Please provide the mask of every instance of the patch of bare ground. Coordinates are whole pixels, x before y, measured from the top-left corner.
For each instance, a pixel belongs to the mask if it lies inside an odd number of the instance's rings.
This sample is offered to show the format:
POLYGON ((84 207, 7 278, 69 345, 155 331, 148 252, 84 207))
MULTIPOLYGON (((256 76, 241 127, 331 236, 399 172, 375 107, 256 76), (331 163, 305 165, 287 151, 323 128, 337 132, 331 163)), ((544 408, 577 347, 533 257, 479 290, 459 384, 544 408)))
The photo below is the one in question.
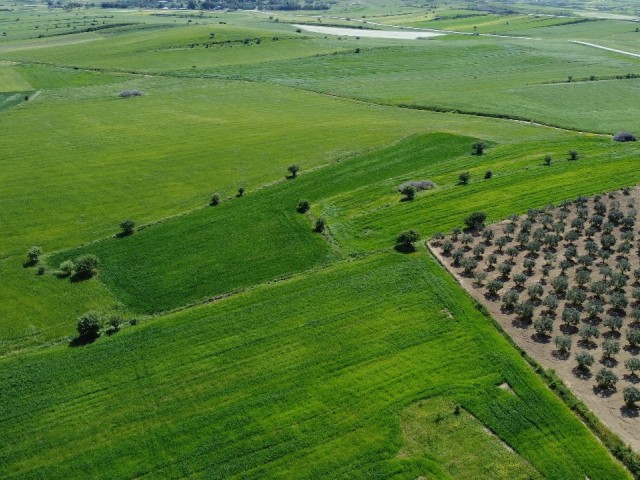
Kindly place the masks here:
POLYGON ((640 189, 636 187, 587 198, 583 197, 554 206, 531 210, 525 215, 517 216, 476 231, 456 231, 448 235, 435 235, 428 244, 432 252, 470 294, 485 307, 517 344, 545 368, 554 370, 565 383, 608 427, 636 450, 640 452, 640 419, 638 408, 625 404, 624 390, 640 387, 640 312, 640 232, 636 208, 640 201, 640 189), (586 359, 587 365, 579 365, 577 358, 586 359))
POLYGON ((513 395, 515 395, 515 393, 511 387, 507 382, 504 382, 500 384, 497 387, 513 395))

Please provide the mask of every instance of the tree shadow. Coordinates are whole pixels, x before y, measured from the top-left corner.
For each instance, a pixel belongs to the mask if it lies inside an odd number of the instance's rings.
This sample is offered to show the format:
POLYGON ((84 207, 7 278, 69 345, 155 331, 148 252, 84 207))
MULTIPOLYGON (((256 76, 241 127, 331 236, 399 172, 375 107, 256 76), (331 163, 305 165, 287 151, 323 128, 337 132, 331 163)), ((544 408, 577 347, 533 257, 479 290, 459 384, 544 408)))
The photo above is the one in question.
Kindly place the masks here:
POLYGON ((583 380, 587 380, 591 379, 593 376, 589 368, 581 368, 577 366, 572 369, 573 374, 578 378, 583 380))
POLYGON ((120 231, 114 235, 116 239, 117 238, 124 238, 130 236, 135 232, 131 231, 120 231))
POLYGON ((97 339, 99 337, 77 337, 72 340, 69 344, 70 347, 78 347, 94 343, 97 339))
POLYGON ((618 331, 612 331, 610 330, 603 333, 602 332, 602 337, 608 339, 618 339, 621 337, 621 333, 618 331))
POLYGON ((590 340, 582 339, 578 341, 578 344, 583 348, 587 350, 592 350, 597 348, 597 344, 594 341, 590 340))
POLYGON ((560 324, 560 330, 563 334, 568 335, 572 335, 577 333, 578 332, 578 328, 576 326, 564 324, 560 324))
POLYGON ((552 352, 552 356, 557 359, 560 360, 568 360, 570 357, 570 351, 561 351, 555 348, 552 352))
POLYGON ((633 346, 629 344, 628 344, 623 347, 623 349, 626 351, 635 356, 636 355, 639 353, 640 353, 640 347, 638 346, 633 346))
POLYGON ((551 339, 550 335, 544 334, 540 334, 536 332, 537 333, 535 333, 531 335, 531 339, 535 341, 536 343, 545 344, 545 345, 550 343, 551 339))
POLYGON ((38 260, 27 260, 22 264, 23 268, 28 268, 33 267, 38 264, 38 260))
POLYGON ((635 407, 630 407, 626 405, 625 405, 620 408, 620 412, 623 417, 628 418, 637 418, 639 415, 639 410, 640 410, 637 406, 635 407))
POLYGON ((608 368, 614 368, 620 363, 615 358, 609 357, 604 357, 606 358, 601 358, 600 363, 608 368))
POLYGON ((602 398, 608 398, 615 394, 617 390, 615 386, 611 388, 605 389, 601 388, 596 385, 594 385, 592 389, 593 393, 597 396, 601 397, 602 398))
POLYGON ((397 244, 393 247, 396 251, 401 253, 406 254, 412 253, 416 251, 416 247, 412 244, 410 243, 406 244, 404 243, 400 243, 402 244, 397 244))
POLYGON ((639 383, 640 381, 640 376, 634 373, 635 374, 627 374, 623 375, 624 380, 630 383, 635 384, 639 383))
POLYGON ((85 281, 90 279, 95 275, 92 273, 88 273, 90 274, 84 273, 76 273, 74 274, 69 276, 69 280, 73 283, 76 283, 85 281))

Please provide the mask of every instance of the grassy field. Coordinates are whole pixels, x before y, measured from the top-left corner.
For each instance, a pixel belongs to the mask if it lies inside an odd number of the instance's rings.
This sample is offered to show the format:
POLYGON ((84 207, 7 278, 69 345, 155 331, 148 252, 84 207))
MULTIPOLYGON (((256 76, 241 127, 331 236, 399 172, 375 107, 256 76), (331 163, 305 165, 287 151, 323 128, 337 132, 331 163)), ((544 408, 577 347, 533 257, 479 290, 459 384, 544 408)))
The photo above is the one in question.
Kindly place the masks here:
MULTIPOLYGON (((459 472, 434 449, 406 452, 401 433, 402 419, 420 399, 438 398, 461 405, 517 452, 512 461, 530 463, 544 478, 628 478, 585 427, 542 384, 486 318, 479 314, 449 276, 432 260, 423 255, 410 257, 394 254, 334 266, 325 271, 163 318, 79 348, 57 347, 0 361, 0 386, 13 392, 0 405, 0 425, 4 435, 14 440, 0 449, 0 475, 4 478, 68 478, 80 471, 95 478, 131 477, 298 478, 415 478, 421 475, 461 478, 459 472), (516 394, 496 388, 506 380, 516 394)), ((499 456, 504 446, 488 437, 483 443, 499 456)), ((424 421, 424 432, 434 435, 445 427, 424 421)), ((475 464, 468 469, 468 479, 483 471, 475 464)), ((470 442, 468 454, 485 455, 470 442)))
MULTIPOLYGON (((0 392, 0 431, 11 440, 0 447, 0 478, 328 478, 503 478, 614 479, 630 477, 571 411, 555 396, 440 266, 425 253, 403 256, 391 249, 398 232, 415 227, 425 236, 457 226, 471 210, 485 209, 492 221, 535 206, 636 183, 637 145, 613 143, 609 137, 576 131, 640 130, 633 104, 639 80, 602 80, 639 71, 640 60, 568 42, 578 40, 633 49, 635 24, 611 19, 561 25, 561 18, 495 14, 466 9, 464 1, 431 9, 377 0, 366 4, 338 3, 328 11, 261 13, 46 8, 12 5, 0 15, 0 121, 1 135, 0 216, 0 392), (314 23, 359 25, 356 19, 411 26, 440 25, 472 32, 530 36, 536 40, 453 34, 428 41, 404 41, 302 34, 291 23, 306 20, 314 23), (70 346, 79 314, 92 309, 141 322, 77 348, 70 346), (97 276, 83 282, 56 277, 59 261, 87 252, 97 253, 102 262, 97 276), (438 186, 408 202, 400 201, 399 183, 429 178, 438 186), (45 272, 23 265, 31 245, 43 247, 45 272), (114 237, 126 217, 145 227, 127 238, 114 237), (559 125, 568 130, 488 117, 514 117, 559 125), (311 231, 319 215, 329 223, 323 235, 311 231), (473 180, 465 187, 456 185, 460 171, 469 170, 473 180), (487 144, 485 156, 469 155, 475 141, 487 144), (298 179, 284 179, 290 164, 302 167, 298 179), (312 202, 307 215, 294 211, 301 198, 312 202), (119 98, 120 91, 142 89, 141 97, 119 98), (223 197, 219 207, 206 206, 214 191, 223 197), (578 162, 565 160, 570 149, 581 152, 578 162), (546 153, 555 159, 550 167, 541 166, 546 153)), ((528 13, 534 8, 517 2, 512 8, 528 13)))

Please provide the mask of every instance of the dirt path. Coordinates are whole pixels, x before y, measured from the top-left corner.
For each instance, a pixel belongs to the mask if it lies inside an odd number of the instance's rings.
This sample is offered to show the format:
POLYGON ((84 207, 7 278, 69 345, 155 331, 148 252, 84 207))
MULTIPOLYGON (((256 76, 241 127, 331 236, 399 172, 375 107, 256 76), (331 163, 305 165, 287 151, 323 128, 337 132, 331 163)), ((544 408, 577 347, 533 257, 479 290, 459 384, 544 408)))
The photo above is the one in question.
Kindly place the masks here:
POLYGON ((579 41, 575 41, 573 40, 569 42, 587 46, 604 50, 625 55, 640 58, 640 54, 611 48, 587 42, 579 41))

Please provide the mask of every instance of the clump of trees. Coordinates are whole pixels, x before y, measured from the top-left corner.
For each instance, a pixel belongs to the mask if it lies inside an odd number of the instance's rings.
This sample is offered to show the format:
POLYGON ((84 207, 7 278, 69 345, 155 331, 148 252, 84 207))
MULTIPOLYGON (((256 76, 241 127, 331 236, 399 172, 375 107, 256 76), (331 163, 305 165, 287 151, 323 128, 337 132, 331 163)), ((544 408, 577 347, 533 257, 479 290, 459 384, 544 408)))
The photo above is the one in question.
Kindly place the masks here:
POLYGON ((133 220, 128 219, 124 220, 120 223, 121 232, 120 236, 128 236, 132 234, 133 234, 135 227, 135 223, 133 220))
POLYGON ((627 131, 620 131, 614 135, 613 140, 619 142, 633 142, 637 141, 637 137, 631 133, 627 131))
POLYGON ((464 221, 465 224, 468 228, 476 230, 480 230, 484 227, 484 223, 486 219, 487 215, 484 211, 477 211, 473 212, 466 217, 464 221))

